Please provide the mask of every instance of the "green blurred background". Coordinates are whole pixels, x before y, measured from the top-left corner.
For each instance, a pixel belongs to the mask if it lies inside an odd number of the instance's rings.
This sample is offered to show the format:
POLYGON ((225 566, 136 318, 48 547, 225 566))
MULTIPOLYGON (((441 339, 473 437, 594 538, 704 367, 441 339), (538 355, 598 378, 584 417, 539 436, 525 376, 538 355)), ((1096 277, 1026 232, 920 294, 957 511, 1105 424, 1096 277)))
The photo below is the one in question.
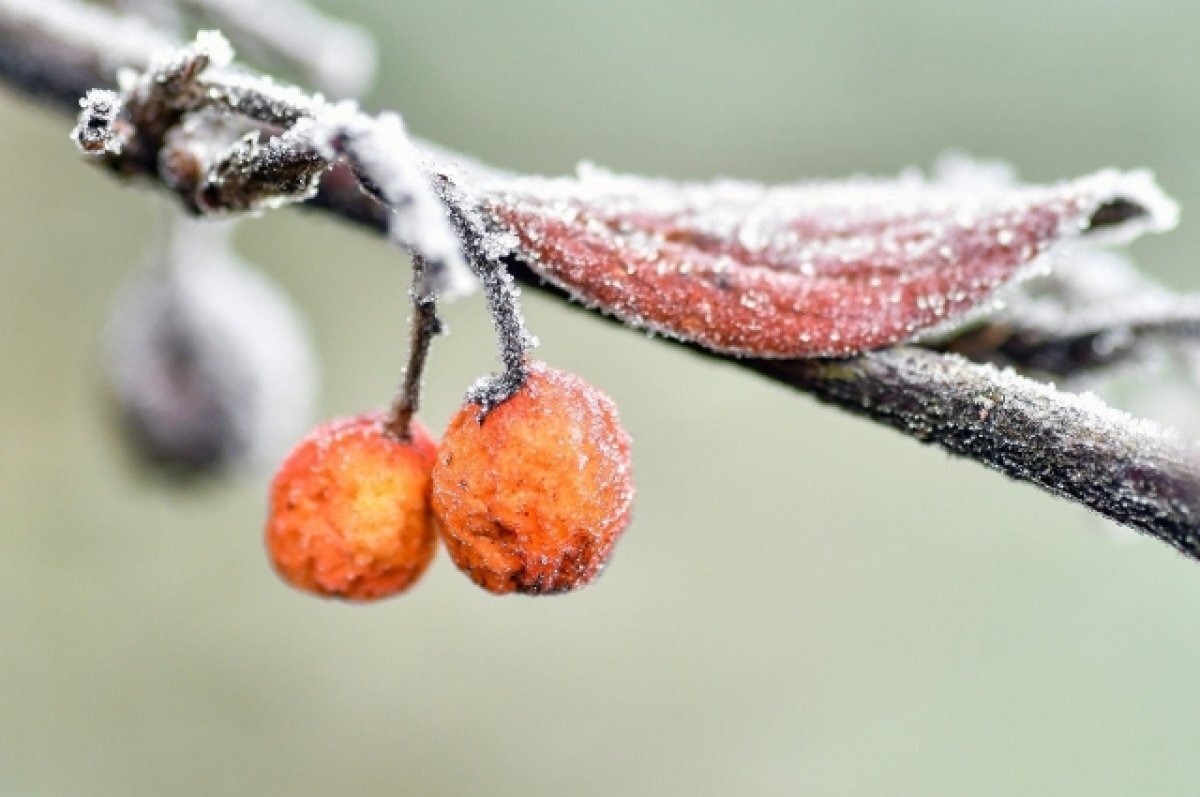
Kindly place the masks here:
MULTIPOLYGON (((1124 543, 1080 509, 764 382, 531 296, 527 308, 547 361, 579 372, 614 395, 636 440, 637 516, 604 579, 582 593, 553 599, 492 598, 471 586, 444 557, 411 595, 371 607, 326 604, 281 587, 267 567, 260 542, 266 476, 183 495, 164 492, 127 466, 98 399, 97 337, 114 291, 145 255, 159 200, 82 165, 67 140, 68 121, 0 93, 0 650, 0 795, 473 794, 1193 795, 1200 786, 1200 567, 1151 542, 1124 543)), ((623 170, 699 178, 722 174, 776 181, 926 166, 948 146, 1010 161, 1029 179, 1056 179, 1110 165, 1151 167, 1186 210, 1179 231, 1134 247, 1146 270, 1179 289, 1200 289, 1200 230, 1189 211, 1200 206, 1199 5, 1185 0, 843 3, 790 0, 595 2, 359 2, 324 6, 370 27, 383 45, 383 72, 368 104, 402 110, 412 130, 505 167, 561 173, 583 157, 623 170)), ((322 414, 352 412, 387 400, 402 361, 406 268, 385 244, 325 220, 283 211, 244 225, 241 250, 290 290, 309 316, 326 375, 322 414)), ((492 367, 492 343, 478 299, 448 308, 453 334, 436 344, 425 417, 439 428, 473 377, 492 367)))

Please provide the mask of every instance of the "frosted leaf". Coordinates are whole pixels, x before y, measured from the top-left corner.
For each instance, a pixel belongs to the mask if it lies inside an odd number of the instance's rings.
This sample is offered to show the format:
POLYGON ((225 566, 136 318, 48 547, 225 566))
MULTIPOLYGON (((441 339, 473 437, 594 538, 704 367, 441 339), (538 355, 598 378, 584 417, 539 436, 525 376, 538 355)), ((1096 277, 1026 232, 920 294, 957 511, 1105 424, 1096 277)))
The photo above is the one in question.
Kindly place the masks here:
POLYGON ((1176 223, 1177 210, 1145 172, 1103 171, 1088 177, 1048 186, 1018 186, 996 167, 971 170, 961 162, 943 165, 944 177, 928 179, 912 170, 892 179, 858 179, 770 187, 746 182, 683 183, 618 175, 584 164, 574 178, 501 178, 486 184, 479 196, 496 229, 520 238, 519 255, 541 276, 628 323, 687 340, 723 353, 779 357, 842 356, 896 344, 960 318, 991 300, 999 288, 1028 274, 1043 254, 1066 241, 1081 237, 1119 244, 1142 232, 1167 230, 1176 223))
POLYGON ((309 424, 316 387, 316 371, 304 324, 287 299, 265 277, 234 260, 225 247, 222 226, 179 219, 169 245, 127 287, 117 301, 106 332, 105 348, 110 387, 132 445, 147 462, 179 475, 208 473, 240 465, 263 465, 273 462, 309 424))

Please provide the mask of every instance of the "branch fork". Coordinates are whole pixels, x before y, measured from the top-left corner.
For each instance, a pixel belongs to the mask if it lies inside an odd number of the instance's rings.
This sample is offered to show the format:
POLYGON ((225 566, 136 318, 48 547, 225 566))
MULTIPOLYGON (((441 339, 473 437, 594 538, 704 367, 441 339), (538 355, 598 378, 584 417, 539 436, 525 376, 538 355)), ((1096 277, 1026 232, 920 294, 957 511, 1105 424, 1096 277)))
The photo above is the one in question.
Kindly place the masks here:
MULTIPOLYGON (((156 160, 160 178, 184 196, 192 211, 203 215, 254 212, 314 198, 324 173, 343 163, 358 179, 362 189, 389 210, 388 238, 412 254, 416 263, 412 293, 415 323, 410 359, 393 426, 404 436, 416 405, 422 369, 431 337, 439 332, 435 305, 441 293, 461 291, 462 274, 473 273, 483 284, 488 307, 495 322, 504 372, 478 381, 467 396, 489 410, 505 400, 525 382, 527 353, 535 341, 525 328, 517 291, 497 258, 487 257, 479 246, 464 247, 442 197, 434 190, 430 173, 408 137, 398 113, 384 113, 373 117, 361 112, 353 101, 334 103, 231 70, 233 51, 221 34, 207 30, 183 48, 154 62, 142 77, 126 77, 127 89, 121 93, 91 90, 81 102, 82 111, 72 136, 83 153, 106 159, 111 167, 122 172, 131 158, 156 160), (234 137, 223 148, 213 144, 234 137)), ((460 224, 478 224, 460 217, 460 224)))

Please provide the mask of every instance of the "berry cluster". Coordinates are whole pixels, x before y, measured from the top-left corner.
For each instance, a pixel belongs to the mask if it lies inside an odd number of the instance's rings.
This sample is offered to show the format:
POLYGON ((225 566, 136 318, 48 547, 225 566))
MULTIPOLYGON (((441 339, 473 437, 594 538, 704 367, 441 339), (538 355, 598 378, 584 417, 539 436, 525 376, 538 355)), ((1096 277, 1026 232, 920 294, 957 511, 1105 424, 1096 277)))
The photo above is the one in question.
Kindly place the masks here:
MULTIPOLYGON (((632 495, 628 441, 611 400, 581 380, 528 359, 536 340, 526 329, 506 260, 515 237, 469 207, 451 180, 429 169, 396 114, 368 117, 353 103, 330 104, 275 85, 239 74, 235 91, 213 88, 234 56, 223 36, 204 31, 190 44, 124 81, 122 91, 89 91, 74 136, 81 150, 117 166, 123 157, 159 162, 159 174, 197 215, 250 211, 313 198, 323 176, 343 166, 386 220, 388 237, 412 256, 413 329, 403 385, 390 411, 337 420, 316 429, 287 456, 272 485, 266 544, 278 574, 301 590, 354 601, 373 600, 405 590, 428 568, 440 533, 455 564, 491 592, 562 593, 595 579, 629 520, 632 495), (495 329, 503 372, 476 382, 439 447, 415 421, 424 366, 432 339, 442 331, 436 303, 456 292, 468 270, 482 289, 495 329), (197 145, 210 134, 220 143, 197 145)), ((216 267, 232 259, 224 237, 202 254, 174 244, 156 258, 159 266, 137 285, 112 335, 114 393, 136 449, 148 459, 188 474, 205 474, 264 451, 291 415, 276 411, 280 390, 298 393, 305 382, 283 371, 300 358, 276 356, 286 349, 300 349, 303 337, 284 300, 238 267, 216 267), (249 329, 238 321, 262 317, 268 322, 249 329)), ((200 230, 180 221, 170 241, 188 243, 200 230)))
POLYGON ((629 440, 610 398, 578 377, 537 362, 527 362, 518 388, 494 407, 469 400, 452 419, 439 447, 416 422, 400 424, 380 412, 334 421, 318 427, 287 456, 272 485, 266 539, 273 566, 288 583, 301 590, 352 601, 368 601, 403 592, 420 577, 432 559, 439 534, 453 562, 477 584, 492 593, 559 593, 582 587, 597 578, 630 518, 633 492, 629 440))

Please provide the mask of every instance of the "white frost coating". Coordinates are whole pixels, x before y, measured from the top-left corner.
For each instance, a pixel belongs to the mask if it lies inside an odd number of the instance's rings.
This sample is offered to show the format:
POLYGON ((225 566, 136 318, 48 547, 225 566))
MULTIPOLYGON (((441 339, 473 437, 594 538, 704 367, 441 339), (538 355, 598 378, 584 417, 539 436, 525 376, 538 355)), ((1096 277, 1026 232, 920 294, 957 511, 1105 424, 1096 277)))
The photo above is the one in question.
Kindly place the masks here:
POLYGON ((193 41, 187 45, 160 52, 154 57, 147 71, 140 81, 137 90, 144 95, 149 95, 155 91, 155 84, 165 78, 174 76, 199 59, 205 59, 208 67, 220 69, 227 67, 233 62, 234 52, 229 42, 219 31, 211 30, 198 31, 193 41))
POLYGON ((1014 167, 1003 161, 977 159, 960 150, 952 150, 944 153, 937 158, 932 169, 933 181, 946 187, 961 186, 973 189, 981 185, 991 185, 997 188, 1011 188, 1018 185, 1018 176, 1014 167))
MULTIPOLYGON (((1016 209, 1035 202, 1056 199, 1079 201, 1081 207, 1094 207, 1117 196, 1129 200, 1146 210, 1145 217, 1118 225, 1116 233, 1097 231, 1091 235, 1109 242, 1122 242, 1145 231, 1165 232, 1178 223, 1178 205, 1164 194, 1149 171, 1103 170, 1083 179, 1042 186, 1023 186, 1012 183, 1012 170, 998 163, 975 163, 960 155, 944 157, 931 178, 912 168, 894 177, 860 177, 831 181, 814 181, 775 185, 726 179, 703 182, 684 182, 616 173, 582 161, 573 177, 512 177, 500 175, 481 185, 481 193, 519 204, 524 196, 542 203, 559 201, 566 213, 574 204, 600 209, 601 214, 635 211, 685 216, 691 225, 722 236, 739 235, 751 239, 754 227, 770 230, 798 217, 820 214, 840 216, 848 226, 861 217, 901 219, 935 213, 952 213, 961 225, 970 226, 982 211, 993 208, 1016 209)), ((764 239, 760 243, 764 247, 776 242, 764 239)))
POLYGON ((1148 232, 1168 232, 1178 225, 1180 211, 1177 203, 1166 195, 1156 181, 1152 172, 1142 169, 1125 172, 1112 169, 1106 169, 1096 174, 1080 187, 1086 190, 1090 189, 1095 197, 1121 198, 1142 208, 1146 212, 1142 216, 1128 220, 1116 226, 1088 231, 1089 240, 1107 245, 1122 245, 1148 232))
MULTIPOLYGON (((214 30, 202 30, 197 33, 193 43, 190 48, 196 55, 201 55, 207 58, 211 66, 219 68, 229 66, 233 62, 234 52, 230 43, 220 31, 214 30)), ((185 52, 189 48, 184 48, 185 52)))
MULTIPOLYGON (((1095 394, 1088 392, 1077 394, 1060 391, 1052 385, 1034 381, 1019 374, 1010 368, 998 368, 985 364, 975 366, 990 375, 991 379, 1008 401, 1018 400, 1033 407, 1045 407, 1047 412, 1072 417, 1095 434, 1095 439, 1116 440, 1135 440, 1153 445, 1174 446, 1182 441, 1178 432, 1167 428, 1154 421, 1136 417, 1122 410, 1111 407, 1095 394), (1125 433, 1119 437, 1110 434, 1113 428, 1120 428, 1125 433)), ((1147 452, 1128 452, 1134 456, 1147 452)))
POLYGON ((115 92, 99 89, 91 89, 79 102, 81 110, 77 124, 68 135, 85 154, 119 153, 122 146, 120 139, 111 133, 112 127, 121 111, 122 103, 120 96, 115 92))
POLYGON ((389 227, 389 236, 394 242, 426 260, 428 280, 419 289, 424 293, 446 296, 458 295, 474 285, 457 236, 452 228, 447 209, 430 184, 429 171, 421 162, 419 153, 407 135, 401 118, 396 113, 384 113, 373 119, 360 113, 353 103, 343 102, 315 116, 312 130, 314 141, 329 150, 338 141, 344 146, 346 154, 375 185, 394 212, 389 227))
MULTIPOLYGON (((200 104, 186 92, 204 91, 212 105, 230 115, 286 128, 263 143, 258 137, 244 138, 235 150, 222 154, 234 168, 239 163, 304 163, 316 151, 329 165, 345 159, 393 211, 388 237, 424 260, 426 267, 419 291, 425 295, 463 294, 475 286, 447 209, 431 183, 435 173, 410 140, 398 115, 386 113, 374 118, 363 114, 352 100, 331 105, 319 95, 311 96, 297 88, 278 84, 271 80, 228 69, 234 53, 222 33, 203 30, 192 43, 154 59, 152 66, 128 88, 124 98, 130 106, 164 101, 176 101, 181 94, 188 104, 200 104), (206 86, 204 69, 217 70, 206 86)), ((81 147, 90 152, 119 149, 120 139, 102 137, 111 128, 122 98, 110 93, 90 95, 75 135, 81 147)), ((253 210, 308 199, 318 188, 319 168, 310 183, 294 191, 291 186, 245 200, 242 209, 253 210)), ((211 118, 214 109, 199 108, 184 120, 183 129, 195 128, 194 118, 211 118)))
POLYGON ((1052 269, 1054 252, 1065 242, 1081 237, 1096 243, 1120 244, 1145 232, 1170 230, 1178 221, 1178 210, 1145 171, 1104 170, 1087 177, 1044 186, 1015 184, 1011 169, 948 155, 929 179, 914 169, 891 178, 857 178, 769 186, 745 181, 682 182, 617 174, 583 162, 573 178, 484 177, 477 193, 495 214, 493 249, 501 251, 512 242, 502 234, 531 229, 525 259, 534 270, 583 301, 603 294, 602 309, 636 326, 694 341, 726 353, 770 356, 843 355, 943 331, 972 312, 986 312, 998 288, 1052 269), (609 276, 603 287, 587 281, 590 267, 610 268, 622 259, 646 281, 654 268, 683 295, 683 278, 694 268, 711 281, 723 271, 743 277, 743 284, 784 284, 735 296, 727 291, 687 307, 687 323, 672 327, 671 309, 631 290, 621 296, 619 276, 609 276), (798 325, 821 326, 816 336, 796 333, 794 347, 777 336, 768 347, 755 344, 771 320, 756 328, 753 313, 740 313, 740 338, 721 329, 731 301, 750 310, 786 300, 798 325), (543 223, 565 239, 573 228, 593 243, 581 248, 538 237, 543 223), (815 296, 821 310, 805 311, 804 300, 815 296))

